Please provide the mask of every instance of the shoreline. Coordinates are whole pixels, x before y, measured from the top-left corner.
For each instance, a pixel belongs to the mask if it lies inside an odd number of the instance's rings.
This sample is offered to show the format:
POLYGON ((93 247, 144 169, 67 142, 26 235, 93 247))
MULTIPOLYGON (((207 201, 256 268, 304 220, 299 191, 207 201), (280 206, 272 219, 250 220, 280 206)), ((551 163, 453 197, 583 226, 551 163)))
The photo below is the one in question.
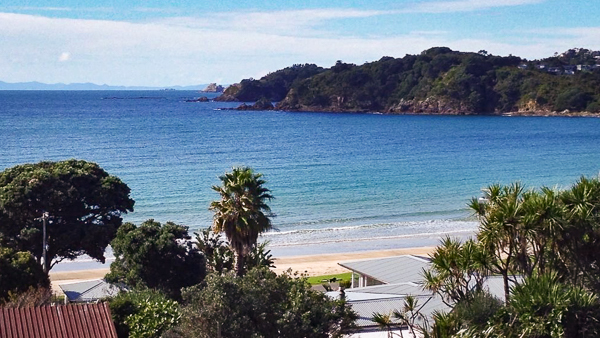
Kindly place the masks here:
POLYGON ((373 110, 331 109, 313 106, 307 107, 301 107, 293 109, 282 107, 276 105, 272 108, 268 109, 262 107, 254 108, 251 104, 255 101, 216 101, 213 99, 214 102, 235 102, 241 104, 237 107, 233 107, 219 108, 219 110, 252 111, 273 111, 295 113, 300 113, 304 112, 313 113, 328 113, 351 114, 399 115, 404 115, 413 116, 417 115, 430 116, 487 116, 510 117, 587 117, 600 118, 600 112, 580 111, 571 111, 567 110, 563 111, 541 110, 528 110, 500 112, 493 112, 483 113, 464 111, 413 111, 409 110, 405 111, 373 110))
MULTIPOLYGON (((435 246, 427 246, 423 247, 419 247, 351 252, 306 255, 283 257, 274 257, 274 264, 276 267, 272 269, 276 273, 280 274, 292 268, 292 273, 304 274, 308 276, 314 276, 334 274, 347 272, 349 271, 341 266, 337 263, 350 261, 371 259, 410 254, 415 255, 426 256, 433 252, 435 246)), ((50 278, 53 290, 60 291, 58 285, 103 278, 110 269, 104 268, 96 269, 65 271, 50 272, 50 278)))

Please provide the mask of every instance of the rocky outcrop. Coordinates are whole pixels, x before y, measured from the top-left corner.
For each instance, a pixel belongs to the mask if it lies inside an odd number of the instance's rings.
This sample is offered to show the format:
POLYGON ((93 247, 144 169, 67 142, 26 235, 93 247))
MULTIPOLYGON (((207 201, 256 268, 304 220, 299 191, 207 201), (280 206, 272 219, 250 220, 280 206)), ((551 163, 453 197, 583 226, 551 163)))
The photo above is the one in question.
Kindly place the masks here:
POLYGON ((470 115, 475 113, 472 107, 462 102, 448 99, 432 97, 429 97, 424 100, 409 100, 401 99, 399 103, 391 106, 384 111, 392 114, 397 113, 433 114, 456 115, 470 115))
POLYGON ((224 87, 215 83, 211 83, 201 92, 212 93, 224 92, 224 87))
POLYGON ((457 115, 466 115, 475 114, 471 107, 458 101, 431 97, 424 100, 409 100, 401 99, 399 103, 381 109, 361 108, 359 107, 369 107, 373 105, 371 101, 352 102, 349 108, 348 101, 345 97, 335 96, 329 98, 330 105, 324 106, 308 106, 299 104, 292 92, 284 100, 277 104, 276 109, 280 110, 299 111, 317 111, 340 112, 364 112, 377 111, 389 114, 434 114, 457 115))
POLYGON ((184 101, 188 102, 209 102, 210 100, 206 97, 202 96, 204 97, 202 97, 195 99, 190 99, 184 101))
POLYGON ((238 93, 241 88, 241 84, 237 83, 231 85, 226 88, 220 96, 214 99, 214 101, 223 102, 234 102, 239 100, 234 96, 238 93))
POLYGON ((267 100, 259 100, 252 105, 248 105, 244 103, 242 103, 238 108, 237 106, 236 110, 243 110, 241 111, 248 110, 257 111, 274 110, 275 108, 271 102, 267 100))

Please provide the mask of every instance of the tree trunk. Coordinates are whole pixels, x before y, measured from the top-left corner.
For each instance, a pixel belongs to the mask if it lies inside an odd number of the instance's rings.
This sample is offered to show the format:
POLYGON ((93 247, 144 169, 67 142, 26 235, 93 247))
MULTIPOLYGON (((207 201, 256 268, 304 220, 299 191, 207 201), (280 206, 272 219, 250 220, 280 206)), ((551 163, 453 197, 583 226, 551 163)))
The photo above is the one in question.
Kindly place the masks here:
POLYGON ((245 273, 244 268, 244 255, 242 251, 240 250, 237 251, 236 264, 236 273, 238 277, 242 277, 245 273))
POLYGON ((510 291, 509 284, 508 276, 508 272, 507 270, 503 270, 502 273, 504 286, 505 298, 505 304, 508 305, 509 301, 509 295, 510 291))

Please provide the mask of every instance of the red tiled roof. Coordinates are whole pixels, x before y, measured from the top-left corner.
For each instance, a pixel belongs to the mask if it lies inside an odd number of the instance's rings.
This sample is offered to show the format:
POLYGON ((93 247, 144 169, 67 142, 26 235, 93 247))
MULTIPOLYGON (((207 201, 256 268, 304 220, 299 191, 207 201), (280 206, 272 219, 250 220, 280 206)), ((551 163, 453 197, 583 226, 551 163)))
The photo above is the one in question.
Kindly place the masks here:
POLYGON ((110 314, 110 310, 107 303, 97 304, 78 304, 21 308, 0 308, 0 338, 117 338, 116 330, 110 314))

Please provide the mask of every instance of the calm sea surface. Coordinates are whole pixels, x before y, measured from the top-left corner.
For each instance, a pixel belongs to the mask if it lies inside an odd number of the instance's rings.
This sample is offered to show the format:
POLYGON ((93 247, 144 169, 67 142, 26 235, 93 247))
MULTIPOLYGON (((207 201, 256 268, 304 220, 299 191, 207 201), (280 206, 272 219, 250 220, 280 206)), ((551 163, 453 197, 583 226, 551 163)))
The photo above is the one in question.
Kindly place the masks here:
POLYGON ((202 95, 192 91, 86 91, 0 91, 0 170, 22 163, 77 158, 96 162, 128 184, 136 201, 135 212, 125 216, 126 221, 140 222, 149 218, 189 225, 193 230, 211 225, 210 202, 218 197, 209 187, 219 183, 218 176, 233 166, 247 165, 264 174, 275 197, 270 206, 277 215, 273 222, 279 231, 264 235, 276 255, 310 254, 437 244, 440 235, 467 236, 477 227, 466 207, 470 198, 479 196, 481 188, 492 183, 508 183, 519 180, 531 187, 544 185, 566 187, 583 175, 597 175, 600 169, 600 119, 586 118, 419 116, 391 116, 371 114, 349 114, 228 111, 218 108, 235 107, 237 103, 189 103, 184 100, 202 95))

